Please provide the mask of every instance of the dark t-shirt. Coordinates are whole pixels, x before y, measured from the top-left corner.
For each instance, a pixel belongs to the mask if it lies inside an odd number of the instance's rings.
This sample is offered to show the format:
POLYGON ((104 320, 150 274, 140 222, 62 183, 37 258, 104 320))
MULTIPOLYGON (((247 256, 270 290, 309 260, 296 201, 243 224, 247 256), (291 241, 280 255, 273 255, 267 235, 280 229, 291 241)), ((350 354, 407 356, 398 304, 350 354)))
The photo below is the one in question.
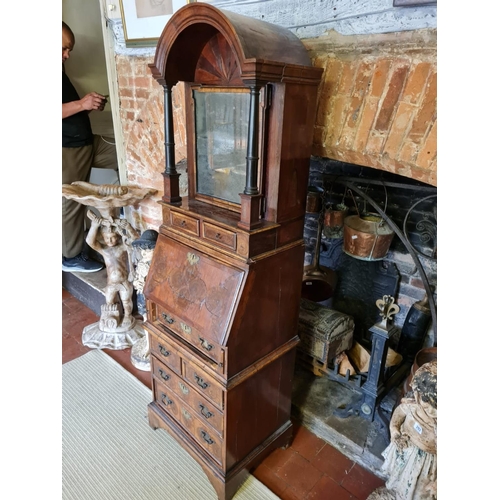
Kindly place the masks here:
MULTIPOLYGON (((91 144, 93 143, 93 135, 90 120, 87 111, 82 111, 74 115, 68 117, 62 120, 62 147, 79 147, 91 144)), ((63 70, 62 75, 62 104, 80 99, 79 95, 68 77, 63 70)))

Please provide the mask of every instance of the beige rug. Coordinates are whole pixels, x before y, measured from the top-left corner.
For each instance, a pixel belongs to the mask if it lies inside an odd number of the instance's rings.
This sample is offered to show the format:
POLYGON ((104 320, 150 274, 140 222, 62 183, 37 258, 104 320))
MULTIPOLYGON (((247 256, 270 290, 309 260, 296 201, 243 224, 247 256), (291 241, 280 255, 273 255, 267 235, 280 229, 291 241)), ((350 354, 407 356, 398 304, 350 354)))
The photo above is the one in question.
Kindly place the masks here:
MULTIPOLYGON (((151 400, 151 391, 104 352, 96 349, 62 366, 62 500, 218 500, 215 491, 201 468, 181 446, 162 429, 154 430, 148 425, 147 406, 151 400)), ((251 475, 234 496, 234 500, 278 500, 277 496, 251 475)))

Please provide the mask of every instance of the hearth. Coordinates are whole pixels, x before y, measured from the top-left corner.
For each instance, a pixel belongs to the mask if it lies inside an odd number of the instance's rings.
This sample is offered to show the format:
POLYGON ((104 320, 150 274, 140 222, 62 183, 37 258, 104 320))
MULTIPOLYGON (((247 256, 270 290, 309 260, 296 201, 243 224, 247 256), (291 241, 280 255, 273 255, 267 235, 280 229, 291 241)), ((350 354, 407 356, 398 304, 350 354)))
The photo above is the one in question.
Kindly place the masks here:
MULTIPOLYGON (((401 328, 412 304, 427 295, 433 321, 426 343, 430 345, 437 344, 436 312, 437 282, 437 188, 396 174, 322 158, 312 158, 309 181, 311 187, 321 193, 320 200, 324 210, 341 203, 348 206, 348 214, 373 213, 383 216, 386 224, 394 230, 395 234, 386 256, 377 260, 357 259, 343 251, 344 243, 343 231, 331 232, 323 230, 320 245, 320 260, 322 265, 336 271, 338 280, 333 296, 325 303, 344 313, 353 315, 355 322, 355 337, 362 342, 370 341, 368 330, 380 317, 374 302, 384 295, 392 295, 401 310, 395 317, 395 325, 401 328)), ((306 264, 311 263, 317 240, 317 228, 321 214, 307 213, 304 235, 306 243, 306 264)))
POLYGON ((319 304, 352 317, 354 321, 354 341, 371 354, 369 372, 341 374, 335 359, 324 365, 312 362, 309 366, 299 359, 296 375, 297 392, 294 402, 296 415, 316 433, 344 451, 355 460, 375 471, 382 464, 381 452, 389 442, 388 423, 392 412, 404 393, 404 381, 409 374, 416 353, 420 348, 437 346, 436 310, 437 268, 437 187, 383 171, 322 158, 313 158, 309 178, 311 192, 319 193, 319 212, 307 214, 304 235, 306 243, 306 264, 310 263, 317 244, 318 227, 327 211, 339 206, 346 209, 344 216, 369 214, 379 216, 395 234, 386 253, 381 257, 357 257, 346 251, 343 226, 323 227, 319 244, 321 265, 334 271, 338 278, 332 297, 319 304), (393 319, 383 319, 376 301, 394 304, 393 319), (387 350, 402 354, 398 365, 386 368, 387 350), (331 396, 328 404, 320 395, 319 386, 331 396), (312 378, 304 374, 308 371, 315 373, 312 378), (300 395, 299 388, 306 391, 306 396, 300 395))

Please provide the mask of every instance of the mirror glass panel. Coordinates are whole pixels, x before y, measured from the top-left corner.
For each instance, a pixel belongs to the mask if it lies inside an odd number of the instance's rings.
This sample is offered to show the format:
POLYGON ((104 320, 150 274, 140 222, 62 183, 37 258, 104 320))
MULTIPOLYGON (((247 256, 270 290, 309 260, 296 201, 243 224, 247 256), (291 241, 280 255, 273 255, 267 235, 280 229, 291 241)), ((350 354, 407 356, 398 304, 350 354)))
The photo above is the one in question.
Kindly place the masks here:
POLYGON ((240 204, 240 198, 239 194, 243 192, 245 184, 250 95, 247 89, 209 91, 202 89, 193 91, 195 110, 196 156, 196 193, 233 203, 240 204))

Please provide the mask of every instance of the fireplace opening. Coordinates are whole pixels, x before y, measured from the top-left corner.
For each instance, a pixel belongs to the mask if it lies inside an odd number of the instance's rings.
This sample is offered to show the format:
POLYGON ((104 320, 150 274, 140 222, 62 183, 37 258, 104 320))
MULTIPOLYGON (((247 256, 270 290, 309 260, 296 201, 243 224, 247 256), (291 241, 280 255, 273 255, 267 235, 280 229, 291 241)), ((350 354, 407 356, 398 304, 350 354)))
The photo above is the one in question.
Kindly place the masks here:
POLYGON ((437 291, 437 188, 390 172, 313 156, 309 178, 310 190, 318 200, 316 209, 309 209, 306 215, 304 237, 306 249, 305 266, 310 266, 319 248, 319 265, 335 273, 335 285, 330 297, 325 300, 303 295, 299 328, 300 343, 295 381, 294 414, 306 426, 359 463, 377 473, 383 461, 381 453, 389 443, 388 423, 392 412, 404 393, 406 380, 410 374, 417 352, 423 349, 437 349, 436 307, 437 291), (337 328, 335 343, 318 347, 318 343, 327 338, 322 331, 329 322, 337 328), (346 319, 340 328, 342 315, 352 319, 352 335, 348 331, 346 319), (352 370, 346 374, 339 369, 345 359, 352 370), (390 316, 384 319, 384 300, 386 312, 392 307, 390 316), (364 367, 359 367, 360 356, 365 358, 364 367), (329 314, 327 322, 322 317, 329 314))

